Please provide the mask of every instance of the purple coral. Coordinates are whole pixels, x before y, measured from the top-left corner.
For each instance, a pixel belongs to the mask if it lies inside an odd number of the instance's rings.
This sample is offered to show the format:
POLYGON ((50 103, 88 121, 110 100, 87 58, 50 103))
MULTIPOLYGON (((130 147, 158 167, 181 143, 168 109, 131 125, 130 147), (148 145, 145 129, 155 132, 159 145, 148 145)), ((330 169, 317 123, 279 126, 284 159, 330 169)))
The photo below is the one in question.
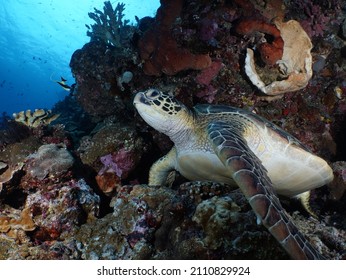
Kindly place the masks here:
POLYGON ((211 65, 207 68, 201 71, 199 75, 196 78, 196 80, 199 84, 208 86, 213 79, 217 76, 219 72, 224 66, 224 64, 220 61, 213 61, 211 65))
POLYGON ((217 34, 219 28, 217 22, 216 23, 215 19, 210 19, 206 18, 201 21, 200 32, 199 32, 201 40, 207 42, 212 45, 214 45, 216 41, 215 37, 217 34))
MULTIPOLYGON (((328 28, 328 24, 338 23, 338 19, 331 15, 330 11, 327 10, 321 7, 321 4, 317 4, 310 1, 303 1, 295 0, 297 1, 292 1, 291 6, 292 4, 292 9, 299 11, 303 11, 304 15, 305 15, 305 19, 301 20, 300 22, 303 28, 307 33, 311 37, 321 37, 328 28)), ((335 8, 331 11, 334 12, 340 8, 335 2, 334 4, 335 8)))
POLYGON ((99 172, 99 176, 105 173, 106 172, 113 172, 120 178, 125 178, 130 171, 131 171, 134 166, 134 161, 132 153, 124 148, 119 149, 116 153, 111 153, 101 157, 100 160, 104 166, 99 172))

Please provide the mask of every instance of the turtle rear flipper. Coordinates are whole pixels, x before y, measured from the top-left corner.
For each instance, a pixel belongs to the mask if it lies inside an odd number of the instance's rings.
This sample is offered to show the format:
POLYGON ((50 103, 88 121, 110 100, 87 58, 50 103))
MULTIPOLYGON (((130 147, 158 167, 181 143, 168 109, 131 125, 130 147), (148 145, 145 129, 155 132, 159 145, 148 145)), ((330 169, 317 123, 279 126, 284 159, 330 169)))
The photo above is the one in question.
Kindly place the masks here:
POLYGON ((323 259, 323 257, 312 247, 307 239, 300 233, 298 229, 293 223, 284 209, 274 191, 272 182, 268 176, 267 171, 260 161, 247 145, 246 141, 243 136, 242 128, 222 121, 216 121, 210 123, 207 128, 209 137, 213 145, 215 152, 223 163, 229 168, 232 177, 247 198, 258 219, 279 242, 289 255, 294 259, 323 259))

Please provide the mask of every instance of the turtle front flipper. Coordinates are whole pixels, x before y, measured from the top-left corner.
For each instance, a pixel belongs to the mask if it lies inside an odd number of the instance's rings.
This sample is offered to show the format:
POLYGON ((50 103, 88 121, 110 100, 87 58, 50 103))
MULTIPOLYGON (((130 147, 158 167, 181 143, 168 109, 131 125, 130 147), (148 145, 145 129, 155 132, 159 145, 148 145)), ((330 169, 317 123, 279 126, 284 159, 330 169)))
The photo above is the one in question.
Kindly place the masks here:
POLYGON ((209 124, 207 128, 209 137, 213 145, 215 152, 223 163, 229 168, 232 177, 247 198, 258 219, 279 242, 289 255, 294 259, 324 259, 312 246, 304 236, 293 223, 281 204, 273 189, 273 185, 267 174, 267 171, 260 161, 248 146, 243 134, 243 127, 237 122, 228 122, 216 121, 209 124))
POLYGON ((175 170, 176 156, 176 150, 174 146, 167 154, 156 161, 151 167, 149 173, 149 180, 148 185, 153 186, 161 186, 166 185, 168 180, 169 180, 169 175, 171 171, 175 170))

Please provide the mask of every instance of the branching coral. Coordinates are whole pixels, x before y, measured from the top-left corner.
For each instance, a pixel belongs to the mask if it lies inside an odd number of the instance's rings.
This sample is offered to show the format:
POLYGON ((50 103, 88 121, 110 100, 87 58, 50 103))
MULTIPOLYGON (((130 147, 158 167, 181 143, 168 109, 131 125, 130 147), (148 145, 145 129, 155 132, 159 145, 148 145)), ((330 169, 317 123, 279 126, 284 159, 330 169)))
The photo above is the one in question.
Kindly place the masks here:
POLYGON ((21 123, 29 127, 34 128, 35 128, 41 125, 48 125, 59 117, 59 114, 52 114, 51 110, 36 109, 33 113, 31 110, 22 111, 18 113, 14 113, 13 116, 15 121, 19 123, 21 123))
POLYGON ((173 75, 181 71, 189 69, 199 70, 207 68, 211 65, 211 60, 208 54, 193 54, 187 49, 180 47, 177 43, 171 32, 171 28, 174 21, 180 14, 182 7, 183 1, 179 0, 179 1, 166 0, 161 2, 161 7, 158 9, 154 24, 151 29, 147 30, 143 36, 139 41, 138 45, 141 58, 143 61, 143 69, 145 74, 149 75, 158 76, 162 74, 173 75))
POLYGON ((89 17, 97 23, 91 25, 91 28, 87 25, 85 26, 89 29, 87 32, 87 36, 91 37, 91 40, 100 40, 117 48, 121 48, 123 44, 123 41, 129 39, 129 34, 127 30, 129 20, 124 20, 125 3, 118 3, 114 10, 110 1, 104 2, 103 12, 95 8, 93 14, 92 12, 88 13, 89 17))

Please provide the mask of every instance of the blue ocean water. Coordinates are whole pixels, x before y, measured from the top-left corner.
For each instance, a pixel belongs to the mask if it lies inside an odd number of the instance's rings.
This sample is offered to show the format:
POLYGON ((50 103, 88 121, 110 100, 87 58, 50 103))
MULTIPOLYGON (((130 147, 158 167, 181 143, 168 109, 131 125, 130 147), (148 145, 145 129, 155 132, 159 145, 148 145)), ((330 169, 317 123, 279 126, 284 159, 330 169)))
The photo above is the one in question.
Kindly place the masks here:
MULTIPOLYGON (((74 80, 71 74, 69 66, 70 59, 73 52, 91 40, 86 35, 87 29, 84 24, 92 24, 93 20, 88 17, 88 12, 93 12, 95 7, 102 11, 104 0, 8 0, 0 2, 0 113, 5 112, 9 115, 13 113, 28 109, 33 110, 39 108, 49 109, 58 101, 63 99, 68 93, 61 88, 54 80, 60 80, 61 76, 67 79, 67 84, 73 84, 74 80)), ((144 1, 134 0, 119 1, 125 4, 125 17, 135 24, 135 17, 154 16, 160 0, 148 0, 144 1)), ((114 8, 118 1, 111 1, 114 8)))

